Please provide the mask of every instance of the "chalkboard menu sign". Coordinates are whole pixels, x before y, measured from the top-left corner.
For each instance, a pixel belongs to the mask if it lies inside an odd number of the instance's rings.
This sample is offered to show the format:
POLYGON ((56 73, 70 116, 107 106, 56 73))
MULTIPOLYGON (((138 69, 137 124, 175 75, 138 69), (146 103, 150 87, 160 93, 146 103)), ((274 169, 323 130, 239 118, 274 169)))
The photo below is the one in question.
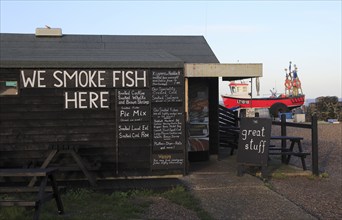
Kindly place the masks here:
POLYGON ((151 87, 152 117, 152 130, 153 128, 152 137, 152 170, 159 170, 182 169, 184 168, 185 148, 185 136, 184 129, 185 131, 184 108, 184 77, 182 71, 178 70, 156 70, 152 72, 151 87))
POLYGON ((150 90, 146 89, 118 89, 116 97, 117 103, 117 137, 119 141, 119 147, 124 147, 127 145, 131 145, 133 140, 138 142, 144 139, 151 139, 151 125, 150 120, 151 116, 150 99, 150 90))
POLYGON ((167 70, 163 71, 157 70, 159 71, 152 71, 152 82, 153 86, 182 86, 184 83, 183 76, 181 72, 182 71, 177 70, 175 71, 171 70, 167 70))
POLYGON ((184 155, 183 153, 180 153, 176 154, 153 154, 152 161, 152 169, 156 170, 165 169, 182 169, 184 166, 184 155))
POLYGON ((184 78, 182 72, 178 70, 160 70, 156 71, 152 71, 152 102, 164 103, 167 102, 167 103, 172 102, 183 102, 184 98, 184 78))
POLYGON ((240 132, 237 157, 237 163, 255 166, 267 166, 268 156, 268 150, 270 141, 271 127, 271 119, 265 118, 241 118, 240 127, 240 132))
POLYGON ((183 100, 184 95, 183 88, 179 87, 174 87, 168 86, 170 87, 156 87, 152 88, 152 102, 182 102, 183 100))
POLYGON ((150 91, 146 89, 119 89, 117 93, 117 101, 118 105, 149 105, 150 103, 150 91))
POLYGON ((149 121, 151 116, 150 107, 145 105, 143 106, 118 106, 117 110, 118 112, 118 121, 121 122, 136 122, 149 121))
POLYGON ((166 149, 171 150, 182 150, 184 145, 183 141, 184 137, 183 127, 183 111, 182 107, 153 107, 153 116, 154 120, 153 127, 153 150, 164 150, 166 149))
POLYGON ((118 126, 118 138, 121 139, 137 139, 150 138, 150 126, 149 122, 145 123, 120 123, 118 126))

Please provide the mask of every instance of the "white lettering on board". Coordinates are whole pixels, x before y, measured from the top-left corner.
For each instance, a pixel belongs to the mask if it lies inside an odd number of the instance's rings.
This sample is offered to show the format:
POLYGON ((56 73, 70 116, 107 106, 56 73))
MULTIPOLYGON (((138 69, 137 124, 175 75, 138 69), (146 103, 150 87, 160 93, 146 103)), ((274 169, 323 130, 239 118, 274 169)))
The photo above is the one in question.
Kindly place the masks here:
POLYGON ((104 79, 102 75, 103 74, 107 73, 105 72, 107 71, 98 71, 98 87, 106 87, 106 85, 101 83, 103 82, 101 81, 104 81, 104 79))
POLYGON ((66 84, 67 80, 67 78, 70 80, 72 80, 74 77, 75 81, 75 85, 76 89, 78 87, 77 76, 77 71, 73 71, 75 72, 71 75, 66 71, 63 72, 64 80, 64 87, 67 87, 67 82, 66 84))
POLYGON ((109 98, 109 92, 107 91, 95 92, 77 91, 79 92, 65 92, 65 108, 68 109, 90 109, 105 108, 109 108, 109 101, 108 96, 109 98))
MULTIPOLYGON (((242 140, 247 140, 248 137, 265 137, 265 127, 263 127, 259 130, 247 129, 242 130, 241 133, 242 137, 242 140)), ((253 138, 251 138, 249 142, 250 143, 245 144, 245 150, 250 150, 259 151, 257 152, 263 154, 265 150, 266 141, 261 139, 259 144, 255 144, 253 138)))
POLYGON ((86 102, 86 98, 83 96, 87 95, 87 92, 78 92, 78 96, 79 94, 78 99, 79 107, 80 109, 84 109, 87 108, 86 102), (85 106, 84 104, 85 103, 85 106))
POLYGON ((21 70, 21 77, 23 84, 25 88, 29 87, 33 88, 36 87, 36 80, 37 82, 37 87, 40 88, 44 88, 47 86, 42 82, 46 79, 42 77, 43 72, 44 73, 46 73, 46 71, 44 70, 34 70, 32 74, 32 77, 25 75, 25 74, 24 70, 21 70))
POLYGON ((109 97, 109 92, 105 91, 104 92, 100 92, 100 103, 101 103, 100 107, 103 108, 109 108, 109 105, 108 105, 109 100, 108 99, 103 96, 105 96, 109 97), (106 104, 104 103, 108 103, 106 104))
POLYGON ((89 108, 98 108, 97 103, 96 105, 96 100, 97 100, 99 95, 98 94, 94 92, 90 92, 89 103, 90 101, 89 106, 90 104, 89 108))
POLYGON ((263 126, 261 130, 252 130, 248 129, 250 130, 245 129, 241 131, 242 136, 242 140, 246 140, 248 136, 252 136, 265 137, 264 131, 265 133, 265 129, 263 126))
POLYGON ((71 92, 71 95, 73 95, 71 99, 69 96, 70 93, 69 92, 65 92, 65 108, 67 109, 71 108, 69 106, 70 101, 71 102, 74 104, 74 108, 77 108, 77 92, 71 92))
POLYGON ((63 81, 59 78, 58 78, 57 74, 63 74, 63 72, 62 71, 58 71, 58 70, 54 72, 53 75, 54 79, 55 79, 60 83, 58 84, 54 83, 54 87, 59 88, 63 86, 63 81))
POLYGON ((115 89, 116 85, 116 81, 120 80, 120 78, 116 77, 118 73, 119 75, 120 71, 113 71, 113 86, 115 89))
POLYGON ((139 86, 140 81, 143 85, 142 87, 146 87, 147 83, 146 75, 146 71, 141 72, 143 73, 141 77, 139 77, 139 72, 137 71, 119 71, 115 70, 114 72, 113 70, 113 87, 117 87, 117 82, 120 82, 121 80, 121 87, 140 87, 142 86, 139 86))
POLYGON ((143 71, 143 75, 140 79, 136 73, 135 81, 137 82, 135 82, 137 86, 138 82, 139 81, 143 81, 143 87, 146 87, 146 71, 143 71))
MULTIPOLYGON (((126 76, 127 80, 131 81, 131 83, 130 84, 126 83, 125 85, 128 87, 133 87, 135 82, 133 78, 132 78, 129 76, 135 74, 131 71, 127 71, 129 72, 126 72, 126 76)), ((124 76, 123 78, 125 78, 124 76)))
POLYGON ((113 70, 111 74, 108 70, 51 70, 22 70, 20 75, 21 79, 21 86, 24 88, 118 88, 116 87, 125 88, 140 88, 147 87, 148 82, 146 70, 113 70))
MULTIPOLYGON (((78 76, 79 85, 84 88, 85 87, 88 85, 89 81, 89 79, 86 71, 81 71, 78 76)), ((77 79, 76 81, 76 88, 77 86, 77 79)))
POLYGON ((38 73, 38 86, 39 88, 43 88, 47 86, 43 84, 42 85, 42 81, 44 81, 44 79, 41 75, 41 73, 45 73, 47 71, 43 70, 39 70, 38 73))

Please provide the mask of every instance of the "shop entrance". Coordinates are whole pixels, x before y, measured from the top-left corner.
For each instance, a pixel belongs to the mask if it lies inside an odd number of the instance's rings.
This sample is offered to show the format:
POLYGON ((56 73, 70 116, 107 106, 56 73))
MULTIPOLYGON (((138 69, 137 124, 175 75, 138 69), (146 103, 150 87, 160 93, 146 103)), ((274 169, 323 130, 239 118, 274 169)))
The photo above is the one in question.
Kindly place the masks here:
POLYGON ((210 155, 218 153, 218 82, 218 78, 208 78, 203 77, 199 78, 188 78, 188 118, 187 120, 188 144, 189 162, 200 161, 204 161, 209 160, 210 155))
POLYGON ((185 98, 186 98, 185 106, 187 115, 187 129, 188 145, 187 149, 189 162, 200 161, 208 161, 212 155, 217 158, 219 157, 220 150, 219 105, 220 98, 219 93, 219 77, 225 78, 225 80, 236 80, 245 78, 260 77, 262 76, 262 64, 230 64, 208 63, 186 63, 184 67, 184 71, 186 90, 185 98))

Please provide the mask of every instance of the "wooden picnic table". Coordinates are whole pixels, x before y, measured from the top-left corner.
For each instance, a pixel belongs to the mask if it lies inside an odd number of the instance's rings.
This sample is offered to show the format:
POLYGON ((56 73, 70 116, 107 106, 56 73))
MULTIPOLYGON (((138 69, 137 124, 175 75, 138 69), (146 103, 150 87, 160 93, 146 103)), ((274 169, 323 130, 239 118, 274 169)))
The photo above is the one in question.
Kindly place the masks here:
MULTIPOLYGON (((49 146, 50 150, 49 154, 45 160, 44 161, 40 168, 47 168, 56 155, 61 154, 70 154, 79 167, 87 178, 91 186, 96 186, 96 179, 88 170, 85 165, 85 161, 83 160, 82 159, 78 153, 79 147, 78 145, 68 144, 53 144, 49 146)), ((35 184, 36 178, 37 177, 33 177, 30 182, 28 186, 32 186, 35 184)))
POLYGON ((12 193, 16 194, 23 193, 34 193, 34 192, 38 193, 37 198, 29 200, 9 199, 4 198, 0 200, 0 206, 3 207, 15 206, 34 207, 35 209, 33 219, 38 220, 42 206, 45 202, 51 199, 55 199, 58 211, 59 214, 63 214, 64 210, 57 184, 54 174, 57 172, 58 168, 29 168, 27 169, 24 168, 20 169, 0 169, 0 177, 37 177, 40 182, 39 187, 28 186, 20 187, 13 186, 9 187, 0 187, 0 193, 12 193), (50 181, 53 192, 48 192, 47 187, 47 183, 49 179, 50 181))
POLYGON ((305 161, 306 156, 311 154, 307 152, 304 152, 302 146, 301 142, 303 139, 303 137, 291 136, 271 136, 270 140, 278 140, 285 141, 289 140, 291 144, 290 143, 290 147, 287 147, 287 145, 281 145, 281 147, 277 147, 274 145, 270 145, 269 148, 269 155, 281 155, 283 159, 281 160, 283 161, 287 164, 288 164, 292 156, 300 157, 301 159, 303 170, 307 169, 305 161), (294 151, 294 150, 295 145, 296 146, 298 147, 298 151, 294 151))

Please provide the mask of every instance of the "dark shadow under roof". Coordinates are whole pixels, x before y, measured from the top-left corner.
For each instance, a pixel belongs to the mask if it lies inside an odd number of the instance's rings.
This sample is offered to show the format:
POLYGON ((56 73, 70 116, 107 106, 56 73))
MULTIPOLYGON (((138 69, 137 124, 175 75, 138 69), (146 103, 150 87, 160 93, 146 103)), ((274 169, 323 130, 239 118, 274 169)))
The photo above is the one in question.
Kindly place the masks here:
POLYGON ((176 68, 183 67, 184 63, 218 63, 218 60, 203 36, 138 36, 130 35, 126 36, 118 35, 64 35, 61 37, 37 37, 32 34, 0 34, 0 67, 5 68, 31 68, 44 67, 51 68, 66 67, 75 68, 79 67, 88 68, 109 68, 113 67, 132 68, 138 67, 145 68, 176 68))

